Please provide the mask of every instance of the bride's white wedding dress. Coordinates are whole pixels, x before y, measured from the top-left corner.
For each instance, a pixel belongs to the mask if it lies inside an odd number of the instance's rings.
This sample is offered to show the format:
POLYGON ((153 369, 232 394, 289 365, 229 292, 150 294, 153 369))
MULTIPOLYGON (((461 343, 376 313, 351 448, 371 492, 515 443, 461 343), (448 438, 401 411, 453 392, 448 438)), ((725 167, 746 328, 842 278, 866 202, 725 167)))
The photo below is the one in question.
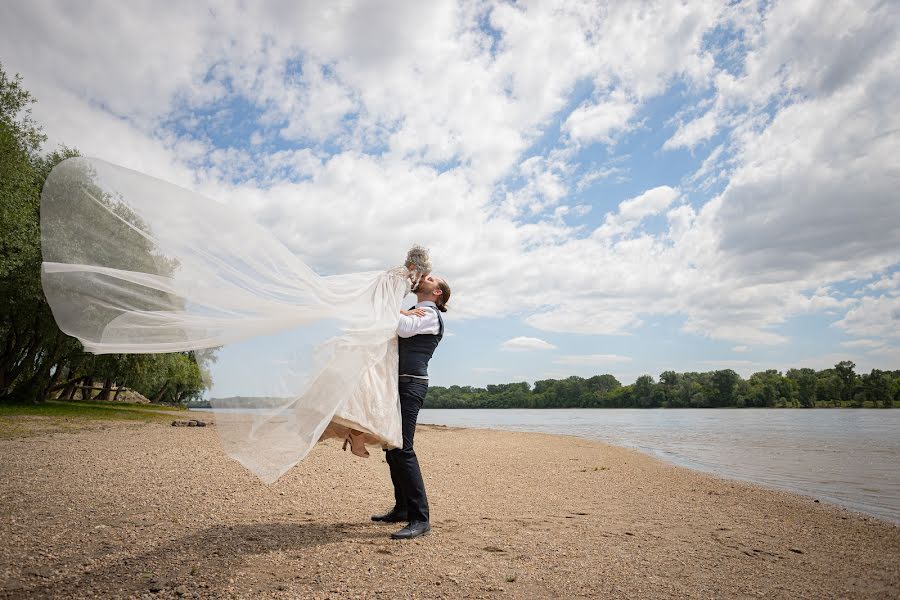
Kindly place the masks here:
POLYGON ((226 451, 266 482, 272 482, 302 459, 322 437, 345 435, 350 428, 365 432, 367 443, 402 446, 397 379, 397 327, 402 300, 409 291, 409 273, 404 266, 388 271, 319 276, 268 232, 239 211, 163 181, 97 159, 75 158, 61 162, 50 174, 42 192, 41 215, 44 291, 59 327, 94 353, 150 353, 183 351, 227 345, 260 336, 295 330, 304 342, 280 376, 280 396, 216 401, 216 426, 226 451))
MULTIPOLYGON (((396 448, 402 446, 402 427, 398 388, 399 371, 398 338, 394 335, 383 343, 377 355, 383 350, 383 358, 374 361, 361 375, 357 385, 338 407, 322 437, 345 439, 352 430, 362 432, 364 443, 396 448)), ((403 266, 391 270, 383 275, 379 284, 392 289, 385 295, 402 300, 410 291, 409 271, 403 266)), ((395 313, 399 316, 400 306, 398 302, 395 313)))

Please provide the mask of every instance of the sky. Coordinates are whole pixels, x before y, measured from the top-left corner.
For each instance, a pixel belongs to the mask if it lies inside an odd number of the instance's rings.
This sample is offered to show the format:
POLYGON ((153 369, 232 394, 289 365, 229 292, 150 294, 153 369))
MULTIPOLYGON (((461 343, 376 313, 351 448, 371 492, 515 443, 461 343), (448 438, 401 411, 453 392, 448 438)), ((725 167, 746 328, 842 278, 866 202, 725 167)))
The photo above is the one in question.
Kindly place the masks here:
MULTIPOLYGON (((848 358, 862 371, 900 368, 900 6, 891 2, 551 2, 84 2, 17 0, 0 3, 0 61, 8 74, 18 73, 37 100, 32 116, 45 127, 49 149, 60 143, 241 207, 312 268, 325 275, 398 265, 413 242, 429 247, 436 270, 453 288, 445 336, 430 366, 434 385, 476 385, 611 373, 627 385, 644 373, 733 369, 745 377, 763 369, 826 368, 848 358)), ((291 341, 260 341, 224 351, 213 371, 214 395, 249 394, 271 366, 266 350, 291 341)))

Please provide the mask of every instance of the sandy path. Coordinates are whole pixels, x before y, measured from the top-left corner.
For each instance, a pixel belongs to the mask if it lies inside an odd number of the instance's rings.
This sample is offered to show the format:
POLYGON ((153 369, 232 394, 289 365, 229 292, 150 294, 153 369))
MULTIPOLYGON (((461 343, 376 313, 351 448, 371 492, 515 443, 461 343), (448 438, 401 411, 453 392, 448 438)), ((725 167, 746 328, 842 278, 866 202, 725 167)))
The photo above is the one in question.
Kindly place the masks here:
POLYGON ((109 423, 102 428, 0 441, 0 597, 76 597, 483 598, 674 597, 887 598, 900 596, 900 528, 804 497, 727 481, 673 466, 635 452, 577 438, 525 433, 421 427, 416 438, 432 509, 433 534, 408 543, 388 539, 397 526, 371 523, 368 515, 389 508, 391 496, 387 467, 379 451, 366 461, 340 451, 338 442, 326 442, 274 485, 268 487, 223 454, 214 429, 109 423))

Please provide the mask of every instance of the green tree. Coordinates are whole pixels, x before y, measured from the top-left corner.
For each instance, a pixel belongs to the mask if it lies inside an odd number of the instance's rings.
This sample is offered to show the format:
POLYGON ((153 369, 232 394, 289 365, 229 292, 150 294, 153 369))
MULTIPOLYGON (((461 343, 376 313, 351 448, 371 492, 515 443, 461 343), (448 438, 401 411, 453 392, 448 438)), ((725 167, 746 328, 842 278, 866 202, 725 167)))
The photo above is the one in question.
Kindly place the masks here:
POLYGON ((834 366, 834 371, 841 383, 840 392, 840 400, 843 402, 848 402, 853 400, 856 389, 856 381, 857 377, 854 371, 856 365, 851 361, 841 361, 834 366))
POLYGON ((662 396, 661 405, 665 407, 669 407, 674 405, 675 391, 679 378, 676 372, 669 370, 660 374, 659 381, 659 388, 662 396))
POLYGON ((646 374, 639 376, 632 387, 632 394, 637 407, 644 408, 654 407, 656 399, 655 393, 656 383, 651 375, 646 374))
POLYGON ((893 379, 889 373, 877 369, 873 369, 870 373, 864 376, 862 386, 865 393, 866 400, 872 402, 874 407, 881 406, 889 407, 892 403, 892 389, 893 379))
MULTIPOLYGON (((724 406, 755 407, 838 405, 844 384, 834 368, 819 371, 804 368, 788 370, 785 375, 774 369, 755 373, 746 381, 731 369, 704 373, 664 371, 656 384, 650 375, 642 375, 632 385, 622 386, 614 376, 607 374, 584 378, 573 376, 562 380, 548 379, 536 381, 533 389, 525 382, 489 385, 484 389, 467 386, 430 387, 427 401, 430 408, 506 408, 510 407, 553 408, 577 407, 590 408, 668 407, 703 408, 724 406)), ((867 399, 884 406, 891 406, 900 399, 900 372, 873 371, 854 382, 857 397, 867 399)))
POLYGON ((814 407, 816 401, 818 389, 818 379, 814 370, 809 368, 802 368, 800 369, 790 369, 785 375, 796 384, 798 400, 801 407, 807 408, 814 407))
POLYGON ((752 405, 759 407, 771 407, 775 406, 780 397, 779 391, 781 376, 780 372, 776 370, 765 370, 767 371, 754 373, 750 378, 751 394, 752 405))
POLYGON ((0 359, 0 401, 34 401, 43 399, 53 376, 67 356, 78 351, 78 346, 58 330, 43 295, 40 277, 41 260, 39 215, 41 185, 54 165, 75 152, 64 148, 45 156, 40 155, 40 148, 45 138, 40 127, 31 119, 30 108, 35 99, 22 87, 19 75, 10 80, 0 64, 0 224, 0 359))
MULTIPOLYGON (((76 163, 47 183, 51 169, 77 152, 64 147, 43 156, 40 151, 45 138, 39 125, 31 119, 30 108, 35 99, 22 87, 20 77, 9 78, 0 65, 0 248, 0 402, 19 401, 37 402, 45 400, 51 389, 65 398, 74 398, 77 386, 101 384, 100 398, 108 399, 114 387, 126 383, 140 390, 163 389, 162 397, 178 402, 197 395, 204 385, 204 365, 214 360, 215 350, 167 355, 86 355, 78 341, 59 331, 43 292, 46 285, 53 285, 53 278, 41 279, 42 259, 70 262, 88 247, 92 256, 97 256, 96 236, 103 235, 108 255, 100 258, 105 266, 167 275, 173 272, 178 263, 159 254, 143 234, 150 231, 128 207, 89 183, 94 175, 76 163), (82 195, 68 193, 66 206, 41 213, 42 188, 54 190, 54 186, 67 186, 67 190, 80 190, 82 195), (73 223, 69 217, 79 201, 95 210, 92 218, 73 223), (41 248, 41 230, 52 230, 56 244, 41 248), (57 258, 53 253, 62 245, 67 252, 57 258), (68 177, 77 178, 77 185, 69 184, 68 177), (121 227, 122 219, 132 227, 121 227)), ((85 323, 103 327, 122 311, 85 302, 79 318, 85 323)), ((163 292, 153 295, 143 288, 135 297, 145 298, 147 309, 177 310, 180 306, 175 298, 163 292)), ((100 297, 101 291, 85 287, 79 291, 85 297, 100 297)))
POLYGON ((712 405, 718 407, 731 406, 735 404, 735 392, 737 385, 740 380, 740 376, 734 371, 730 369, 715 371, 712 375, 712 405))
POLYGON ((833 368, 817 372, 817 400, 820 404, 825 405, 840 406, 841 402, 841 390, 842 384, 840 379, 833 368))

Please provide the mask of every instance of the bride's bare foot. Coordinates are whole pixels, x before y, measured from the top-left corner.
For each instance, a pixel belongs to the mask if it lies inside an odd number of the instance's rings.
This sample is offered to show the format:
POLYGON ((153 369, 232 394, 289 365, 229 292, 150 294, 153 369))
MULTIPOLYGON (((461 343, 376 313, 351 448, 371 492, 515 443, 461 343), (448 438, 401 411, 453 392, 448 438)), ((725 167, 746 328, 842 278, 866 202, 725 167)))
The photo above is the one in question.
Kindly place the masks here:
POLYGON ((364 433, 356 430, 350 430, 348 437, 344 440, 343 448, 346 452, 347 445, 349 442, 353 454, 360 457, 368 458, 369 454, 364 443, 364 433))

